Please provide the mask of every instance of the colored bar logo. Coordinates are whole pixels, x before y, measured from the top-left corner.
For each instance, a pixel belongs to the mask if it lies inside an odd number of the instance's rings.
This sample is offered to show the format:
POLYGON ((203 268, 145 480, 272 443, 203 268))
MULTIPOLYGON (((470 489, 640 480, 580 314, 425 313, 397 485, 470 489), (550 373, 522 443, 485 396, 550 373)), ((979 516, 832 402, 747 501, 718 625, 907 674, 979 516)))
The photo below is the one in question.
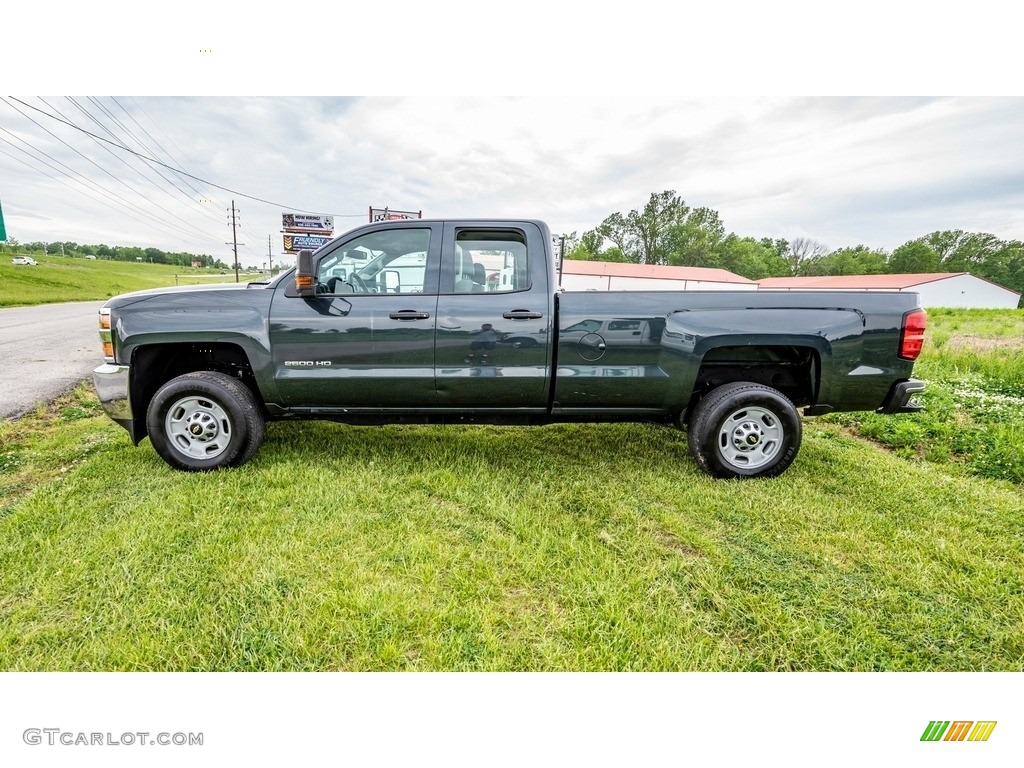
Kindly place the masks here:
POLYGON ((930 721, 921 737, 920 741, 987 741, 998 721, 930 721))

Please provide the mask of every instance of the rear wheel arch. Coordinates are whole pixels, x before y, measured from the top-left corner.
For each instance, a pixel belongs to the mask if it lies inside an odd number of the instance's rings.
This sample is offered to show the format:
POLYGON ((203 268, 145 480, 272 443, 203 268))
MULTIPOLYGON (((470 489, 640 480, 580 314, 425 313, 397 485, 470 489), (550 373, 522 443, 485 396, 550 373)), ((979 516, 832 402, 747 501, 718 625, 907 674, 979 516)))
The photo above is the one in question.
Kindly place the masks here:
POLYGON ((707 394, 722 386, 736 382, 758 383, 778 390, 797 406, 809 405, 817 402, 821 384, 821 350, 813 346, 793 345, 756 345, 748 346, 725 345, 709 349, 702 358, 694 383, 691 397, 679 417, 680 425, 689 425, 694 410, 707 394))

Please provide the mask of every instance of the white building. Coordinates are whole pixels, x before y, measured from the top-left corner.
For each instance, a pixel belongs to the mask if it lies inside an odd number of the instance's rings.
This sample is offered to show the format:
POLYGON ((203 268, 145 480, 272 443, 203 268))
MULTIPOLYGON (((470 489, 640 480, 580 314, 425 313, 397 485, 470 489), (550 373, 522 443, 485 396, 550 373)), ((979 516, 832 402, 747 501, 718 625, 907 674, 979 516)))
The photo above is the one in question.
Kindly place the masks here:
POLYGON ((919 293, 922 307, 977 308, 1017 308, 1021 295, 999 285, 967 273, 956 273, 937 273, 878 275, 767 278, 759 281, 759 290, 865 291, 893 290, 919 293))
POLYGON ((673 266, 647 265, 629 263, 568 260, 562 261, 561 287, 568 291, 655 291, 704 290, 757 290, 757 283, 723 269, 673 266))

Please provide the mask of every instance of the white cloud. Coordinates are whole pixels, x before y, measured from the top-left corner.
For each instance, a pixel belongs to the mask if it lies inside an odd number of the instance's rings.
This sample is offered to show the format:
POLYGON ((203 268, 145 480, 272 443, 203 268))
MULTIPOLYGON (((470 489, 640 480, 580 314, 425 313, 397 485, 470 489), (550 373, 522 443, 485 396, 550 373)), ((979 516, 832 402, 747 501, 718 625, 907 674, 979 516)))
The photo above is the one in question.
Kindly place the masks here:
MULTIPOLYGON (((1018 137, 1024 133, 1024 98, 677 98, 664 95, 623 97, 440 97, 426 90, 421 96, 338 99, 291 97, 100 98, 75 100, 120 136, 123 132, 99 109, 101 103, 155 153, 163 146, 183 168, 234 193, 182 178, 175 190, 150 172, 130 169, 85 135, 16 105, 119 179, 113 179, 2 103, 0 125, 148 213, 126 210, 93 189, 87 195, 25 166, 43 167, 11 145, 0 141, 1 194, 10 234, 20 240, 126 243, 210 253, 228 260, 226 209, 234 198, 242 218, 245 261, 258 262, 266 256, 268 234, 277 243, 282 205, 336 214, 339 231, 362 222, 369 205, 423 211, 426 216, 527 216, 547 219, 555 232, 594 228, 607 214, 641 206, 651 193, 673 188, 692 205, 718 209, 728 230, 755 237, 814 237, 834 247, 861 244, 889 249, 935 229, 959 228, 989 231, 1004 239, 1024 239, 1024 152, 1018 137), (121 111, 122 106, 148 132, 148 136, 121 111)), ((69 101, 23 99, 46 112, 56 107, 82 127, 101 130, 69 101)))

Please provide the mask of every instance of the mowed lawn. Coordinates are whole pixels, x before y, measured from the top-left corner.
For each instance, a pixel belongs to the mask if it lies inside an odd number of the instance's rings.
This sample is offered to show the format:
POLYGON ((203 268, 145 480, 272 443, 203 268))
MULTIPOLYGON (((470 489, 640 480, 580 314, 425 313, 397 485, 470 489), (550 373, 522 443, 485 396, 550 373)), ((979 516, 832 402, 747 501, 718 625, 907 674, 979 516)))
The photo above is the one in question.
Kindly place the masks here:
MULTIPOLYGON (((102 300, 126 292, 179 285, 191 285, 202 283, 235 282, 235 273, 209 268, 194 268, 170 265, 106 260, 91 260, 75 257, 37 256, 38 266, 13 265, 9 255, 0 255, 0 307, 25 306, 63 302, 102 300)), ((243 273, 239 276, 242 282, 261 279, 259 273, 243 273)))
POLYGON ((200 475, 173 472, 145 442, 138 448, 101 414, 89 387, 0 431, 0 670, 1024 670, 1024 497, 1019 484, 949 471, 948 467, 908 459, 848 432, 849 426, 806 419, 804 445, 794 466, 780 478, 745 482, 715 481, 698 472, 682 432, 651 425, 565 425, 537 428, 395 426, 360 428, 323 423, 271 424, 261 453, 239 470, 200 475))

